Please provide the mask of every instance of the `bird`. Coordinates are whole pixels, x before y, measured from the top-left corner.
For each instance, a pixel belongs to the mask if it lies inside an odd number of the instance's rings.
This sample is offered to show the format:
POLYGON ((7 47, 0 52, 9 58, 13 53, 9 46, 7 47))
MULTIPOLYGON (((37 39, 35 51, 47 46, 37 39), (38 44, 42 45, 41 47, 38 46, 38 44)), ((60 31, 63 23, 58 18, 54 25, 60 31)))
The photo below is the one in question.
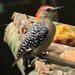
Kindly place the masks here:
POLYGON ((12 65, 13 66, 22 58, 24 57, 26 62, 27 61, 29 61, 27 60, 33 57, 36 57, 37 56, 44 51, 46 51, 47 47, 51 44, 55 34, 56 30, 55 26, 52 21, 53 18, 55 13, 56 13, 56 11, 61 9, 63 7, 61 6, 57 7, 53 7, 49 5, 44 5, 40 7, 37 12, 36 15, 37 22, 32 23, 32 25, 25 34, 25 38, 24 39, 20 45, 16 56, 17 56, 17 57, 12 65))

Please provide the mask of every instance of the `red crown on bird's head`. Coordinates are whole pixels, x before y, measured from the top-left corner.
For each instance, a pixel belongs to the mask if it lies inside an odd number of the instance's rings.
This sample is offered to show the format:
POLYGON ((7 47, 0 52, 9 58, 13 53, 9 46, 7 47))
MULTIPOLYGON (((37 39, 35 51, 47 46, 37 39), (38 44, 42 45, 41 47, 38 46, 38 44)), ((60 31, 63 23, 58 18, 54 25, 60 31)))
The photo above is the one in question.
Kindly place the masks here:
POLYGON ((36 18, 39 18, 38 15, 42 9, 48 7, 50 7, 54 8, 52 6, 48 5, 44 5, 42 6, 38 9, 38 10, 36 14, 36 18))

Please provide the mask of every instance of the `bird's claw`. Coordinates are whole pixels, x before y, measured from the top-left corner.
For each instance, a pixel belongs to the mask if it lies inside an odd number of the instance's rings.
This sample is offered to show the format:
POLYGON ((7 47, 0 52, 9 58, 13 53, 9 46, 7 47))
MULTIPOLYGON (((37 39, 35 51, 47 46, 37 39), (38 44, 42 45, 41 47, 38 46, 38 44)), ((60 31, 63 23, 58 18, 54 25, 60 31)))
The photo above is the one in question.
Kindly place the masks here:
POLYGON ((32 65, 36 60, 39 60, 39 57, 35 57, 31 62, 32 65))
POLYGON ((39 57, 35 57, 31 62, 32 66, 36 60, 43 61, 41 62, 46 62, 46 60, 44 59, 40 59, 39 57))

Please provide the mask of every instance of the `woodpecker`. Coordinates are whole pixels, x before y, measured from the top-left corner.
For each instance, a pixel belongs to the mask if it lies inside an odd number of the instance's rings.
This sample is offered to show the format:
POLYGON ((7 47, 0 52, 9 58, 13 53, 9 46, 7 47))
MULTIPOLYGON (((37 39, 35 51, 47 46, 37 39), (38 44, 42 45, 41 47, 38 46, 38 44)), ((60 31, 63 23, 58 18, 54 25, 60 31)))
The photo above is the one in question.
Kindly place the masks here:
POLYGON ((25 38, 19 47, 17 54, 17 58, 14 62, 12 66, 14 66, 20 59, 24 57, 26 61, 30 58, 33 57, 37 56, 38 55, 47 49, 47 48, 51 43, 55 34, 56 30, 55 26, 52 21, 53 17, 57 10, 61 9, 63 7, 59 6, 61 7, 52 7, 48 5, 43 5, 45 6, 41 6, 37 12, 36 15, 37 22, 33 23, 30 29, 29 28, 26 34, 25 33, 25 38))

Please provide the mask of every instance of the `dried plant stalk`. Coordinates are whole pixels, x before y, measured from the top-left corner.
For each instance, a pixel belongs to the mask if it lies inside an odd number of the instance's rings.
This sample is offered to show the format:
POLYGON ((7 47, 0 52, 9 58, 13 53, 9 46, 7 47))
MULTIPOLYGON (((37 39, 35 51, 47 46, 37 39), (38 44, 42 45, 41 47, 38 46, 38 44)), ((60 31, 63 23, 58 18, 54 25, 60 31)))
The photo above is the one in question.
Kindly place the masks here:
MULTIPOLYGON (((4 40, 9 46, 15 58, 16 58, 16 56, 20 43, 21 45, 21 40, 20 42, 18 31, 16 27, 13 23, 13 22, 9 24, 5 30, 4 40)), ((21 59, 17 64, 22 74, 23 75, 25 75, 24 70, 23 64, 23 60, 21 59)))

